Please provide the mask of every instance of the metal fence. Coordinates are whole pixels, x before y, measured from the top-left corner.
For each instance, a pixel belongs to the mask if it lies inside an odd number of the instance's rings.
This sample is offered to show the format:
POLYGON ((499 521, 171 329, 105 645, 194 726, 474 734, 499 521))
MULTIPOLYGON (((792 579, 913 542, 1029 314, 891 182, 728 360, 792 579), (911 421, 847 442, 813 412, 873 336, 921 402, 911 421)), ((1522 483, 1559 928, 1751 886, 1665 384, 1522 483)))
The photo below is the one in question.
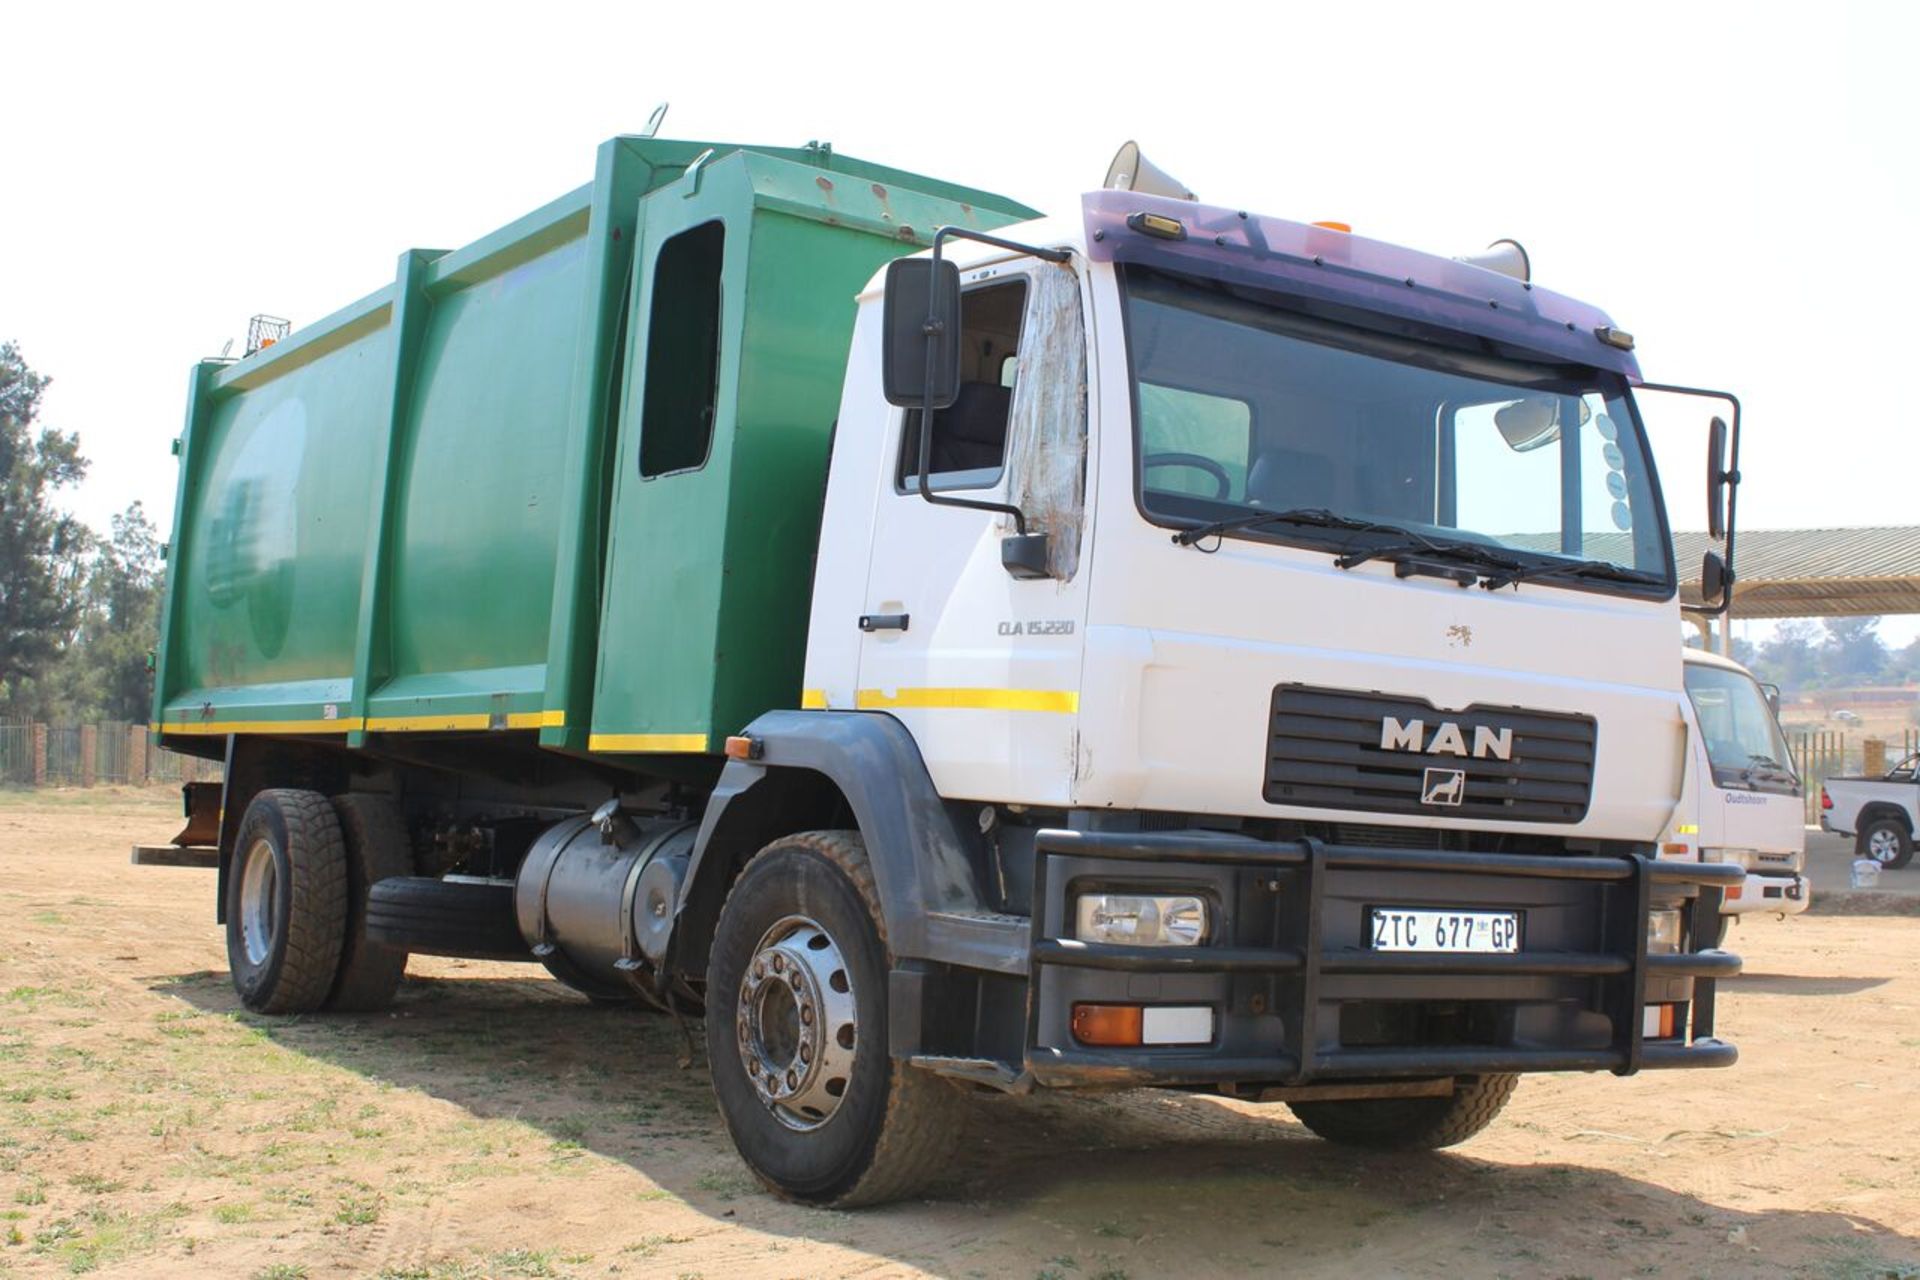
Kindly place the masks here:
POLYGON ((0 785, 89 787, 99 785, 142 785, 217 780, 222 772, 219 764, 162 750, 149 741, 146 725, 117 722, 58 724, 24 721, 0 722, 0 785))
POLYGON ((33 726, 26 722, 0 722, 0 784, 33 785, 34 773, 33 726))

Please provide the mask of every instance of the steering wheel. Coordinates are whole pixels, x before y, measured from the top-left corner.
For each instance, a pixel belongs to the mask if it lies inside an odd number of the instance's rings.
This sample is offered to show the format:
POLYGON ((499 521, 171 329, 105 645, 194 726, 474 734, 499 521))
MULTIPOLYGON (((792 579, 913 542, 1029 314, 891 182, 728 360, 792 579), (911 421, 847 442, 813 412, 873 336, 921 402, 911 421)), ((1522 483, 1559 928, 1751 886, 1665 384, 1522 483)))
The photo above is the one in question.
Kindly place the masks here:
POLYGON ((1223 465, 1216 461, 1203 455, 1185 452, 1164 452, 1143 456, 1141 464, 1143 470, 1165 467, 1185 467, 1206 472, 1214 480, 1216 491, 1213 497, 1218 500, 1225 500, 1230 496, 1233 480, 1223 465))

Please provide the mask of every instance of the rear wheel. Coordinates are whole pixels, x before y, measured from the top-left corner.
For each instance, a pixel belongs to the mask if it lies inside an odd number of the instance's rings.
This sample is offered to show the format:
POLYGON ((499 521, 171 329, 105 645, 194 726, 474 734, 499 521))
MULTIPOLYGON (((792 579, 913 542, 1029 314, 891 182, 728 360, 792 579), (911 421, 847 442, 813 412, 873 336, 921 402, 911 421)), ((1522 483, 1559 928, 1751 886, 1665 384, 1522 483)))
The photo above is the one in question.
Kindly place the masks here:
POLYGON ((238 829, 227 885, 227 948, 234 985, 245 1007, 268 1015, 302 1013, 320 1009, 332 991, 342 951, 348 911, 348 862, 339 823, 326 797, 310 790, 273 789, 259 792, 249 804, 238 829))
POLYGON ((1871 859, 1887 869, 1900 869, 1911 861, 1914 850, 1912 835, 1903 823, 1893 817, 1882 817, 1871 820, 1863 825, 1857 836, 1857 851, 1859 856, 1871 859))
POLYGON ((708 968, 706 1030, 711 1071, 720 1111, 739 1152, 759 1178, 778 1195, 812 1204, 851 1207, 896 1199, 913 1193, 945 1165, 958 1135, 962 1099, 948 1083, 891 1058, 887 1031, 887 976, 890 966, 879 903, 862 841, 855 832, 814 832, 785 837, 760 850, 732 887, 719 919, 708 968))
POLYGON ((1387 1098, 1289 1103, 1290 1109, 1305 1126, 1322 1138, 1337 1144, 1387 1150, 1427 1150, 1452 1146, 1474 1136, 1492 1122, 1509 1100, 1519 1080, 1515 1074, 1456 1077, 1454 1093, 1445 1097, 1387 1098))
POLYGON ((407 951, 387 946, 369 935, 367 915, 370 888, 386 878, 411 875, 412 853, 405 826, 394 803, 384 796, 349 794, 335 797, 332 802, 344 839, 348 877, 347 917, 340 967, 326 1007, 338 1011, 372 1011, 388 1007, 407 965, 407 951))

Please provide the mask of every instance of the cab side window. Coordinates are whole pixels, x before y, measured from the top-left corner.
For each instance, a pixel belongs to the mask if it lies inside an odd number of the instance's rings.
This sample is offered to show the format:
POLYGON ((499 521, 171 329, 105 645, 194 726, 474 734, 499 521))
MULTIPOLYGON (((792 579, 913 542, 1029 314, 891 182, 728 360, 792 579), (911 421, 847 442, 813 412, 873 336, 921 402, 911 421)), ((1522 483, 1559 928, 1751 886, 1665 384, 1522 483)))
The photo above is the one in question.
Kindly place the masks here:
MULTIPOLYGON (((961 298, 961 379, 957 398, 951 406, 934 412, 928 478, 933 489, 991 489, 1004 473, 1009 419, 1028 287, 1023 278, 968 289, 961 298)), ((919 410, 907 410, 895 483, 902 493, 917 489, 921 443, 919 410)))

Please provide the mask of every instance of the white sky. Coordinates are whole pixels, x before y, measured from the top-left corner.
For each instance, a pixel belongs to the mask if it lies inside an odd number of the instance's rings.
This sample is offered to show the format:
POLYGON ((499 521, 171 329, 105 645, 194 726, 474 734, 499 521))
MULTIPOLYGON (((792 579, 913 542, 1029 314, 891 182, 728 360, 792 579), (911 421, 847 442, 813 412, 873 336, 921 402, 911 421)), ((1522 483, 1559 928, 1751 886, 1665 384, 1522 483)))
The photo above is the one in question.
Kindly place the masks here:
MULTIPOLYGON (((596 143, 641 128, 655 103, 671 101, 666 136, 796 145, 818 137, 849 154, 999 191, 1051 210, 1098 183, 1116 146, 1129 137, 1208 200, 1300 219, 1341 218, 1362 233, 1452 255, 1510 235, 1528 246, 1541 285, 1599 304, 1635 335, 1648 378, 1731 388, 1747 405, 1743 527, 1920 523, 1920 446, 1899 390, 1920 336, 1920 195, 1919 6, 1652 4, 977 5, 735 5, 369 4, 11 4, 0 30, 8 61, 0 92, 9 155, 0 175, 0 333, 54 380, 42 420, 80 433, 94 471, 72 507, 95 526, 135 497, 170 526, 175 473, 167 443, 179 431, 188 371, 265 311, 307 323, 387 282, 404 247, 454 248, 590 179, 596 143)), ((1920 619, 1890 619, 1882 634, 1904 642, 1920 619)))

